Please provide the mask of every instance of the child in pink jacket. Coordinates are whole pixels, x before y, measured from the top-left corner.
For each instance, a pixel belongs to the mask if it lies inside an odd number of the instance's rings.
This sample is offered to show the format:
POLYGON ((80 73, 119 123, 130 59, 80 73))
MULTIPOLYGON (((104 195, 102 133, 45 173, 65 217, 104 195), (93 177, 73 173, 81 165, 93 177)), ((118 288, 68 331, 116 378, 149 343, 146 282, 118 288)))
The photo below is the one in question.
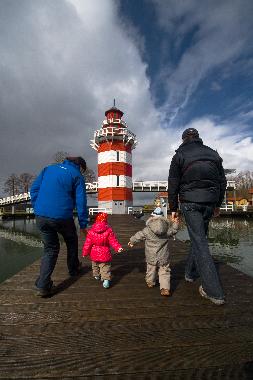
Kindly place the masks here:
POLYGON ((112 255, 110 250, 110 246, 117 252, 122 252, 123 248, 118 241, 111 227, 107 223, 107 219, 108 215, 105 213, 99 213, 96 218, 95 222, 89 231, 88 231, 86 239, 84 243, 82 255, 85 256, 89 255, 92 262, 93 275, 95 279, 103 281, 103 288, 110 288, 111 274, 111 267, 112 255))

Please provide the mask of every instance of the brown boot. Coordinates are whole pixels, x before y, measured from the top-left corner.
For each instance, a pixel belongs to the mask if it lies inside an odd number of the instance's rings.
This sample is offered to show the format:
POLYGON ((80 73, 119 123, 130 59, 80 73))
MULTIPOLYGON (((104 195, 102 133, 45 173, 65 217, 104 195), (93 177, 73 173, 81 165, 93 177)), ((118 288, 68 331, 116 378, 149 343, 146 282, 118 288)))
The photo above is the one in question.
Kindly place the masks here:
POLYGON ((148 288, 152 288, 156 285, 150 282, 145 281, 147 282, 146 283, 148 287, 148 288))
POLYGON ((166 289, 162 288, 160 292, 162 296, 170 296, 170 292, 169 289, 166 289))

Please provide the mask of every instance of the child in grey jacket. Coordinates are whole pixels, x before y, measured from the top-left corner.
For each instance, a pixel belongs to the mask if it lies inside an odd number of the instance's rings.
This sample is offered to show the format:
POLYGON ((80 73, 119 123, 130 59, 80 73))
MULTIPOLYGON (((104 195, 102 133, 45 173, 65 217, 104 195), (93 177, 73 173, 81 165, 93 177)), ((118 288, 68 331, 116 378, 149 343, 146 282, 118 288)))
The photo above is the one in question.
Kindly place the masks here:
POLYGON ((143 230, 139 231, 133 236, 130 239, 128 246, 133 247, 133 245, 141 241, 145 241, 145 254, 147 266, 146 275, 146 282, 148 287, 151 288, 155 286, 157 274, 158 271, 161 296, 170 296, 170 277, 169 242, 169 238, 177 233, 180 220, 176 219, 171 226, 171 224, 168 220, 161 216, 152 216, 146 221, 146 226, 143 230))

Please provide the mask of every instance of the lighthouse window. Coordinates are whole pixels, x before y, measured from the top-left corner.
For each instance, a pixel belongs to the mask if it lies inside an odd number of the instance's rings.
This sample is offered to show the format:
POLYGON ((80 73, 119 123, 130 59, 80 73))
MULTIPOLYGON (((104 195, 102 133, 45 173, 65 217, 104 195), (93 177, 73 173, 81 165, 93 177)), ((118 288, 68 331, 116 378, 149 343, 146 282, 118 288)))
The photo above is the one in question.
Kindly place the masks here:
POLYGON ((116 160, 117 162, 120 161, 120 153, 118 150, 116 153, 116 160))
POLYGON ((119 176, 116 176, 116 186, 119 186, 119 176))

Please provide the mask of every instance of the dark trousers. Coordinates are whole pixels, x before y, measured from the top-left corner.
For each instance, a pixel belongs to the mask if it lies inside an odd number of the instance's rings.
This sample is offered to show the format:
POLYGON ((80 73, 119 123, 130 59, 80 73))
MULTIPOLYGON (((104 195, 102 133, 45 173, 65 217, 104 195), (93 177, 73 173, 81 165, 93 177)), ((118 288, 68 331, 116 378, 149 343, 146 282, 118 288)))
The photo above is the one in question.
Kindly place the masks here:
POLYGON ((223 299, 224 296, 222 288, 214 262, 209 250, 207 235, 209 222, 213 214, 214 206, 212 205, 184 202, 186 203, 181 203, 181 207, 185 220, 191 242, 191 247, 186 264, 185 275, 190 278, 195 278, 200 275, 202 285, 205 292, 210 296, 219 299, 223 299))
POLYGON ((77 271, 79 265, 78 252, 78 239, 75 224, 73 219, 62 220, 36 216, 36 223, 41 235, 44 246, 44 253, 41 260, 40 273, 38 278, 35 283, 36 287, 42 289, 50 289, 52 285, 51 276, 55 267, 57 260, 60 248, 58 233, 62 235, 67 247, 67 264, 70 275, 74 275, 77 271))

